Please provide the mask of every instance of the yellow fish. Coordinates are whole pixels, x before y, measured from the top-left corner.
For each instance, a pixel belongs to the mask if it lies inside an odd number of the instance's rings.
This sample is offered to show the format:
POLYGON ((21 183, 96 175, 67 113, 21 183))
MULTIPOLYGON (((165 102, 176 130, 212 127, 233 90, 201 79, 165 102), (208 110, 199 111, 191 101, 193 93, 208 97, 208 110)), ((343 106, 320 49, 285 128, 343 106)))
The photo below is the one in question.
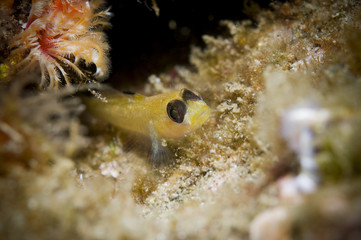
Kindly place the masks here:
POLYGON ((210 108, 199 95, 185 88, 178 92, 171 92, 148 97, 128 91, 122 92, 115 92, 110 91, 100 92, 101 97, 95 98, 85 98, 84 101, 88 111, 93 115, 110 123, 120 128, 143 135, 149 136, 152 141, 152 151, 156 153, 161 139, 178 139, 195 130, 202 126, 210 116, 210 108))

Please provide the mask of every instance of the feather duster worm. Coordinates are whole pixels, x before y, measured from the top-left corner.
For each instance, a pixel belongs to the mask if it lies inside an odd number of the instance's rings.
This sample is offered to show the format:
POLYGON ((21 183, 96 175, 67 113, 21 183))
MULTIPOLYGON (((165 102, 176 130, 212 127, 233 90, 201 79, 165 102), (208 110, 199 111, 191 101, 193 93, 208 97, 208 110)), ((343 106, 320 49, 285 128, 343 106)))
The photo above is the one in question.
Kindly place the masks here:
POLYGON ((41 74, 41 79, 40 86, 44 87, 57 88, 62 85, 69 85, 73 83, 84 83, 97 80, 99 81, 103 80, 108 76, 109 70, 109 62, 108 58, 109 46, 103 31, 104 27, 109 26, 109 19, 111 15, 108 9, 100 11, 102 0, 53 0, 49 1, 41 0, 33 0, 31 10, 24 30, 13 39, 10 44, 12 51, 9 59, 9 63, 13 73, 31 68, 37 65, 40 66, 41 74))

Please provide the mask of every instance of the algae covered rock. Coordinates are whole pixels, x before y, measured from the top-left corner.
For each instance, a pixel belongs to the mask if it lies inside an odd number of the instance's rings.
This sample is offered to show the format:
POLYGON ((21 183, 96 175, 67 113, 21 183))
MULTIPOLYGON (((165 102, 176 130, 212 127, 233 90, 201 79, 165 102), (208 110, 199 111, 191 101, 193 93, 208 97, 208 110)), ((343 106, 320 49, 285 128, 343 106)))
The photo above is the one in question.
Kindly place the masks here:
MULTIPOLYGON (((121 239, 261 239, 265 236, 271 239, 326 239, 360 237, 360 177, 361 67, 360 63, 361 5, 356 1, 298 1, 283 3, 273 3, 266 9, 252 8, 250 20, 226 20, 219 23, 228 32, 214 36, 203 35, 204 47, 193 47, 189 57, 190 65, 178 65, 159 73, 153 72, 148 81, 132 88, 146 95, 152 95, 186 87, 199 93, 212 109, 209 120, 198 130, 177 141, 165 141, 164 146, 169 147, 173 160, 164 165, 155 167, 147 161, 147 151, 138 140, 108 124, 86 114, 86 109, 72 88, 38 91, 36 87, 41 79, 39 72, 19 76, 0 85, 0 188, 3 195, 0 205, 1 210, 0 233, 7 239, 121 239)), ((161 2, 153 1, 152 5, 161 17, 164 12, 161 2)), ((1 38, 10 41, 19 31, 13 30, 1 38)), ((8 21, 11 29, 21 27, 14 21, 8 21)), ((10 50, 0 44, 0 50, 9 56, 10 50)), ((104 55, 108 50, 106 43, 101 41, 105 50, 104 55)), ((12 7, 0 5, 5 11, 12 7)), ((100 16, 92 22, 102 21, 100 16)), ((2 73, 8 72, 2 65, 2 73)), ((62 1, 51 1, 61 5, 62 1)), ((56 75, 64 74, 59 70, 56 75)), ((2 64, 7 64, 4 57, 2 64)))

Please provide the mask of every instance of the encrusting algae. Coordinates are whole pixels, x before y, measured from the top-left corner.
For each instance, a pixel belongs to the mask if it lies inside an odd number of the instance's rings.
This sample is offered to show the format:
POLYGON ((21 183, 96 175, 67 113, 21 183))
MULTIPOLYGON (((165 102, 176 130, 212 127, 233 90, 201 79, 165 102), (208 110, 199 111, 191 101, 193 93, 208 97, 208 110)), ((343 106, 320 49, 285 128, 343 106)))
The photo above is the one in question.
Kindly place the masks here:
POLYGON ((139 91, 149 95, 167 94, 174 89, 191 89, 199 94, 212 110, 208 120, 196 131, 190 133, 174 146, 174 165, 155 167, 126 147, 111 125, 97 123, 95 117, 85 116, 81 123, 80 113, 86 110, 77 95, 69 96, 66 90, 38 93, 29 91, 19 77, 1 85, 0 132, 0 188, 2 193, 0 234, 7 239, 71 238, 84 239, 284 239, 323 239, 360 238, 361 136, 361 75, 360 66, 361 6, 358 1, 336 1, 297 1, 290 3, 274 3, 269 10, 262 10, 250 21, 236 22, 224 21, 220 24, 229 28, 230 36, 204 36, 205 49, 194 48, 189 58, 195 70, 179 66, 167 73, 149 77, 149 82, 139 91), (44 125, 52 125, 61 131, 42 130, 44 125), (63 143, 72 148, 66 151, 59 146, 63 143), (52 115, 52 108, 63 110, 52 115))

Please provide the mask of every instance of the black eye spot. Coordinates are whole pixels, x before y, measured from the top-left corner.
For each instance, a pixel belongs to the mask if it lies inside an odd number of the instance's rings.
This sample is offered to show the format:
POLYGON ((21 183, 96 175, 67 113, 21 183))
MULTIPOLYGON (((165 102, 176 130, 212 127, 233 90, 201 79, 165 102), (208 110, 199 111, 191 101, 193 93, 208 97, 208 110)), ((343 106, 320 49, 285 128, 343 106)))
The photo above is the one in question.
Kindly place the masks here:
POLYGON ((187 110, 185 103, 180 100, 173 100, 169 102, 167 106, 167 113, 170 119, 177 123, 182 123, 187 110))
POLYGON ((131 95, 135 95, 135 92, 129 91, 130 90, 125 90, 121 92, 124 94, 131 95))
POLYGON ((194 100, 194 101, 198 100, 202 100, 201 97, 200 97, 193 92, 185 88, 184 87, 182 95, 182 99, 185 101, 190 100, 194 100))

